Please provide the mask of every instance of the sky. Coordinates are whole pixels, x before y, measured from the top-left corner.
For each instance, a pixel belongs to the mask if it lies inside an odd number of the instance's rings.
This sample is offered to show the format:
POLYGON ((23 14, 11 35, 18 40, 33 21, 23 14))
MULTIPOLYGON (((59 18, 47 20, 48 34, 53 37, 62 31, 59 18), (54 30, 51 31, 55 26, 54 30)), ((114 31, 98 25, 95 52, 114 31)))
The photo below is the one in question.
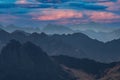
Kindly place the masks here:
POLYGON ((113 24, 120 23, 120 0, 0 0, 0 24, 9 25, 9 24, 13 24, 23 26, 39 26, 51 23, 54 24, 59 24, 66 25, 70 24, 75 25, 83 23, 92 23, 90 22, 105 24, 113 24))

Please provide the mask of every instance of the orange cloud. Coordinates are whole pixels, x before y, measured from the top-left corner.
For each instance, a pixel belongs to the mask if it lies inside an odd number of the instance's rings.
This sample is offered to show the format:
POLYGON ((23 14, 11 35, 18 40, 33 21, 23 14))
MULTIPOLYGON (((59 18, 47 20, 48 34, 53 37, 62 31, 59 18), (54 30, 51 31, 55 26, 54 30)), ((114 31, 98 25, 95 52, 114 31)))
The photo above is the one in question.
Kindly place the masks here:
POLYGON ((80 12, 75 11, 71 10, 55 10, 52 9, 48 10, 43 10, 42 13, 41 11, 39 15, 34 15, 34 18, 32 19, 40 20, 44 20, 42 21, 49 20, 58 20, 63 19, 76 18, 82 18, 83 16, 84 15, 80 12))
POLYGON ((108 12, 91 12, 93 13, 89 14, 91 20, 97 22, 113 22, 120 21, 120 16, 116 14, 108 12))

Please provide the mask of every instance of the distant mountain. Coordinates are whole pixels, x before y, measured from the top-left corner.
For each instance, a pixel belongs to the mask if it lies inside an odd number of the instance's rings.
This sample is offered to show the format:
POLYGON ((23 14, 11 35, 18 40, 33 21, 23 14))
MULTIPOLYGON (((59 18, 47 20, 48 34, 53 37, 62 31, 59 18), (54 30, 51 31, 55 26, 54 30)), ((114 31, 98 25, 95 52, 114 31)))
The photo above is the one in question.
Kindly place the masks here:
POLYGON ((15 39, 21 42, 22 43, 29 41, 39 46, 45 51, 49 54, 47 55, 66 55, 79 58, 86 58, 93 59, 98 61, 107 62, 119 61, 120 60, 119 55, 120 57, 120 51, 119 47, 120 41, 119 39, 104 43, 94 39, 89 38, 89 37, 84 34, 80 33, 66 34, 60 34, 62 35, 56 34, 52 35, 48 35, 44 33, 34 33, 27 35, 23 32, 20 31, 11 33, 6 32, 7 31, 1 31, 1 33, 5 32, 4 33, 5 34, 1 34, 0 39, 1 43, 5 45, 6 44, 12 39, 15 39))
POLYGON ((11 38, 11 39, 15 39, 21 41, 22 42, 26 41, 26 37, 30 35, 29 33, 19 30, 17 30, 15 31, 11 33, 10 32, 11 38))
POLYGON ((26 32, 21 30, 16 30, 11 33, 12 34, 22 34, 27 36, 28 35, 30 34, 26 32))
POLYGON ((120 29, 118 29, 113 31, 109 34, 111 34, 116 38, 114 39, 119 39, 120 37, 120 29))
POLYGON ((68 34, 77 33, 81 33, 85 34, 90 37, 90 38, 99 40, 100 41, 105 42, 110 41, 115 39, 119 39, 120 38, 119 34, 120 36, 120 29, 116 26, 119 26, 119 24, 110 24, 115 27, 114 28, 109 25, 105 24, 90 23, 88 24, 82 24, 74 26, 71 26, 67 25, 67 26, 52 24, 47 24, 47 25, 40 28, 41 27, 24 27, 20 26, 20 27, 13 24, 11 24, 7 26, 0 25, 0 28, 9 32, 13 32, 17 30, 24 31, 30 33, 36 32, 39 33, 43 32, 47 34, 68 34))
POLYGON ((119 25, 120 27, 120 23, 113 24, 113 23, 108 24, 106 23, 99 23, 91 22, 89 23, 81 23, 77 25, 75 25, 69 26, 74 30, 82 30, 83 31, 90 30, 98 32, 111 32, 115 30, 120 29, 119 25))
POLYGON ((67 27, 62 25, 49 24, 41 30, 43 31, 41 32, 44 32, 48 34, 69 34, 75 32, 73 30, 67 27))
POLYGON ((9 43, 2 49, 0 57, 0 80, 75 80, 75 78, 67 72, 63 70, 63 68, 53 60, 39 47, 35 45, 30 42, 25 42, 27 43, 22 44, 15 40, 11 40, 10 43, 9 43))
POLYGON ((112 41, 110 40, 119 39, 120 37, 120 29, 116 29, 118 30, 114 30, 110 32, 98 32, 90 30, 81 31, 77 31, 77 32, 81 32, 85 34, 94 39, 96 39, 103 42, 112 41))
POLYGON ((17 26, 13 24, 9 24, 11 25, 4 26, 0 25, 0 28, 9 32, 13 32, 17 30, 23 31, 31 33, 34 32, 40 32, 40 29, 36 27, 27 27, 17 26))

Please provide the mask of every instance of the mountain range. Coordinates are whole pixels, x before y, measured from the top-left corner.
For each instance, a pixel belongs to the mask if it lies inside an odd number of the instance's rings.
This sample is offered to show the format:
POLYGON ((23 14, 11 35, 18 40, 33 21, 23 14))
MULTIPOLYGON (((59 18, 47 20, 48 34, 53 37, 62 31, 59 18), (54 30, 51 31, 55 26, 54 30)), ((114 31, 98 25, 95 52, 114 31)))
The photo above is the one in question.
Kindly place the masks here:
POLYGON ((35 31, 36 32, 40 32, 40 29, 36 27, 21 27, 23 26, 20 27, 13 24, 11 24, 6 26, 0 25, 0 29, 2 29, 9 32, 13 32, 17 30, 23 31, 31 33, 35 31))
POLYGON ((30 42, 20 43, 20 42, 13 39, 14 40, 10 40, 2 49, 0 56, 0 80, 109 80, 113 79, 114 80, 118 80, 120 79, 119 74, 120 76, 120 70, 119 72, 120 66, 120 62, 107 63, 103 63, 99 62, 89 59, 80 59, 63 55, 57 56, 48 56, 46 52, 44 51, 38 46, 30 42))
POLYGON ((41 48, 35 45, 30 42, 25 42, 27 43, 22 44, 19 42, 15 40, 12 40, 2 49, 0 57, 0 80, 75 80, 74 77, 62 69, 63 68, 58 65, 60 64, 58 64, 51 59, 41 48))
POLYGON ((114 30, 110 32, 98 32, 90 30, 81 31, 77 31, 80 32, 89 36, 90 38, 100 40, 98 41, 106 42, 111 41, 115 39, 119 39, 120 37, 120 29, 116 29, 118 30, 114 30))
POLYGON ((120 66, 119 67, 120 63, 119 62, 107 63, 103 63, 88 59, 80 59, 72 57, 61 55, 59 56, 53 56, 53 57, 60 65, 61 63, 63 67, 67 70, 73 73, 75 77, 76 75, 77 79, 78 80, 109 80, 113 79, 114 80, 118 80, 120 79, 119 74, 120 76, 120 70, 119 72, 120 66))
MULTIPOLYGON (((43 32, 50 35, 51 34, 66 34, 81 33, 86 34, 88 36, 93 39, 96 39, 103 42, 107 42, 115 39, 119 39, 120 38, 119 34, 120 36, 120 29, 118 27, 112 28, 105 24, 104 25, 100 24, 90 23, 92 24, 81 24, 77 26, 74 26, 74 29, 73 26, 68 26, 70 25, 66 26, 65 25, 49 24, 45 25, 47 26, 39 27, 22 27, 16 26, 12 24, 7 26, 4 26, 0 25, 0 28, 4 30, 9 32, 13 32, 17 30, 24 31, 30 33, 36 32, 39 33, 43 32), (98 25, 100 26, 98 29, 98 25), (106 26, 108 27, 103 27, 106 26)), ((117 23, 116 25, 112 25, 114 26, 118 26, 117 23)))
POLYGON ((52 24, 48 24, 48 25, 44 27, 44 28, 40 31, 45 33, 48 34, 70 34, 75 32, 71 29, 65 26, 52 24))
POLYGON ((22 43, 29 41, 41 47, 44 51, 48 53, 48 55, 66 55, 79 58, 87 58, 103 62, 109 62, 118 61, 120 60, 119 56, 120 50, 120 39, 115 40, 107 42, 106 43, 98 41, 99 40, 92 39, 84 34, 80 33, 67 34, 63 34, 59 35, 59 34, 48 35, 44 33, 28 33, 21 31, 16 31, 12 33, 9 33, 3 30, 0 30, 0 46, 1 48, 7 44, 11 39, 14 39, 20 41, 22 43))

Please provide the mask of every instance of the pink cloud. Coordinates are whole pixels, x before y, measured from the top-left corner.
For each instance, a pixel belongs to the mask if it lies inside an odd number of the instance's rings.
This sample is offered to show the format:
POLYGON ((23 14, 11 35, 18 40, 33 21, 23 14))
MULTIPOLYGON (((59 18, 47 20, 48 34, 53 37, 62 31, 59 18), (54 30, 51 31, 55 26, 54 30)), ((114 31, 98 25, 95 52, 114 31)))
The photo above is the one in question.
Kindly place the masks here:
POLYGON ((116 14, 108 12, 92 12, 88 14, 91 20, 95 22, 120 22, 120 16, 116 14))
POLYGON ((19 4, 24 4, 28 3, 27 0, 19 0, 15 2, 19 4))
POLYGON ((107 6, 108 7, 107 10, 112 11, 119 11, 120 9, 120 0, 117 0, 117 2, 108 2, 98 3, 101 5, 107 6))
POLYGON ((37 4, 38 3, 41 3, 36 0, 18 0, 14 3, 19 4, 27 4, 32 3, 30 4, 35 3, 37 4))
POLYGON ((64 19, 77 18, 82 18, 83 16, 84 15, 80 12, 79 12, 72 10, 59 10, 52 9, 48 10, 44 10, 42 11, 38 14, 32 14, 33 18, 33 19, 38 20, 46 21, 47 20, 57 20, 64 19))

